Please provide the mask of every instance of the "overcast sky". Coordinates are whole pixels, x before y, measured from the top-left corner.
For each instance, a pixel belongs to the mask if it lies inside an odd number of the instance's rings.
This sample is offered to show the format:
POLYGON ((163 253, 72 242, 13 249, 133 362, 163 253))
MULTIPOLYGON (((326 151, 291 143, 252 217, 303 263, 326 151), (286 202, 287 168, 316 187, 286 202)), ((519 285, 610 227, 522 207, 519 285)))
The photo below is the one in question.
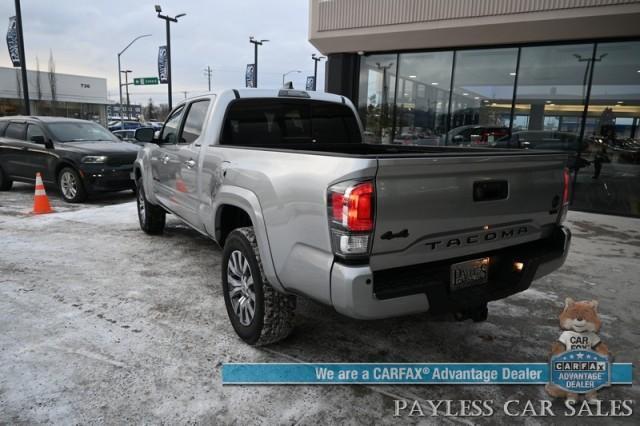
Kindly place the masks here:
MULTIPOLYGON (((244 75, 246 64, 253 62, 253 47, 248 40, 250 35, 269 40, 259 51, 259 87, 280 87, 283 73, 292 70, 302 70, 288 76, 296 88, 304 88, 306 76, 314 74, 311 53, 319 53, 308 41, 308 0, 115 0, 105 1, 57 0, 21 0, 26 56, 29 69, 34 69, 38 56, 41 70, 46 71, 50 49, 55 59, 57 72, 107 78, 109 98, 116 101, 118 96, 117 55, 136 35, 149 33, 153 36, 138 40, 122 56, 122 69, 131 69, 136 77, 157 76, 157 60, 158 46, 165 44, 165 21, 156 17, 153 5, 159 3, 165 13, 171 16, 187 13, 177 24, 171 24, 172 67, 174 99, 182 99, 185 90, 191 96, 208 91, 203 69, 209 64, 213 69, 212 90, 234 87, 244 87, 244 75)), ((149 96, 157 103, 166 103, 166 85, 132 86, 129 91, 133 102, 146 103, 149 96)), ((2 0, 0 4, 0 33, 3 39, 0 51, 0 66, 12 67, 4 38, 9 17, 14 15, 14 0, 2 0)), ((318 68, 318 90, 322 89, 324 80, 324 64, 318 68)))

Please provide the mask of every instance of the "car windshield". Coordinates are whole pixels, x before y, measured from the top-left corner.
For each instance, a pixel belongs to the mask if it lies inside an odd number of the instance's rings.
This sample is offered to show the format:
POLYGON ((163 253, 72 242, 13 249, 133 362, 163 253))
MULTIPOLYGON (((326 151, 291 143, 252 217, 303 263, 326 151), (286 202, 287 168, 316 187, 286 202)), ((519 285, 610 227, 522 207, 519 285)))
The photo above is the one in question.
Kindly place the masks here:
POLYGON ((89 122, 60 122, 56 123, 51 123, 48 127, 53 134, 55 139, 60 142, 89 141, 117 141, 119 140, 107 130, 95 123, 89 122))

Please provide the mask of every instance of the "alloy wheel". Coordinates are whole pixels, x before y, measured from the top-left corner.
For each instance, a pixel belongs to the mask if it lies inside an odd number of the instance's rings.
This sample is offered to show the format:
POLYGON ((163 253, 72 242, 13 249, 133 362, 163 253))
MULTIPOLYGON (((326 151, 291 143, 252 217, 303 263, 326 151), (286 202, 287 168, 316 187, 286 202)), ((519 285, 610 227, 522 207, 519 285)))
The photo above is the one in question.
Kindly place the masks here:
POLYGON ((243 326, 249 326, 253 320, 255 315, 256 301, 255 288, 250 266, 248 260, 239 250, 234 250, 228 260, 227 269, 227 277, 229 298, 231 302, 233 310, 238 319, 243 326))
POLYGON ((65 171, 61 176, 60 180, 61 186, 60 184, 63 195, 66 199, 71 199, 75 198, 78 192, 78 183, 76 178, 73 173, 69 171, 65 171))

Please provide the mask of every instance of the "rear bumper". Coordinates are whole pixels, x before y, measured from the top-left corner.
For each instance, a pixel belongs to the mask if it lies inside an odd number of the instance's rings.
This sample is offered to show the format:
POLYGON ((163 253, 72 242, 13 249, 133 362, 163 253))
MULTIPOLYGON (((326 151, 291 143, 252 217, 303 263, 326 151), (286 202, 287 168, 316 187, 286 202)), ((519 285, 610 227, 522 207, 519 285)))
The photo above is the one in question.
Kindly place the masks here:
POLYGON ((91 165, 82 167, 81 171, 86 190, 89 192, 104 192, 117 191, 135 188, 135 183, 131 178, 131 173, 134 167, 130 164, 120 166, 98 165, 91 165))
POLYGON ((334 308, 339 312, 350 317, 360 319, 376 319, 425 312, 438 313, 455 312, 481 305, 491 301, 501 299, 529 288, 531 282, 559 268, 564 263, 570 247, 571 233, 566 227, 558 226, 549 238, 490 252, 475 254, 471 256, 424 264, 373 272, 368 266, 352 266, 334 263, 331 275, 331 298, 334 308), (449 273, 451 264, 470 259, 490 256, 489 282, 479 286, 453 292, 449 288, 449 273), (513 270, 514 261, 524 262, 524 268, 519 272, 513 270))

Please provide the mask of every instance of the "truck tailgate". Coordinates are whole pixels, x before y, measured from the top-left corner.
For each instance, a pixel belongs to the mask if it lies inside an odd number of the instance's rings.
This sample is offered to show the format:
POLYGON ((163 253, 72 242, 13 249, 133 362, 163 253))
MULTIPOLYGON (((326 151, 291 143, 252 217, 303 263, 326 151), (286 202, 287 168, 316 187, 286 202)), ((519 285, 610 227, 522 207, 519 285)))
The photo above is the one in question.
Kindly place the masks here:
POLYGON ((470 155, 400 158, 378 157, 378 168, 376 176, 376 220, 374 240, 371 251, 370 264, 373 271, 471 255, 522 243, 548 236, 556 222, 562 201, 563 183, 563 167, 566 161, 565 154, 527 152, 510 154, 475 153, 470 155))

